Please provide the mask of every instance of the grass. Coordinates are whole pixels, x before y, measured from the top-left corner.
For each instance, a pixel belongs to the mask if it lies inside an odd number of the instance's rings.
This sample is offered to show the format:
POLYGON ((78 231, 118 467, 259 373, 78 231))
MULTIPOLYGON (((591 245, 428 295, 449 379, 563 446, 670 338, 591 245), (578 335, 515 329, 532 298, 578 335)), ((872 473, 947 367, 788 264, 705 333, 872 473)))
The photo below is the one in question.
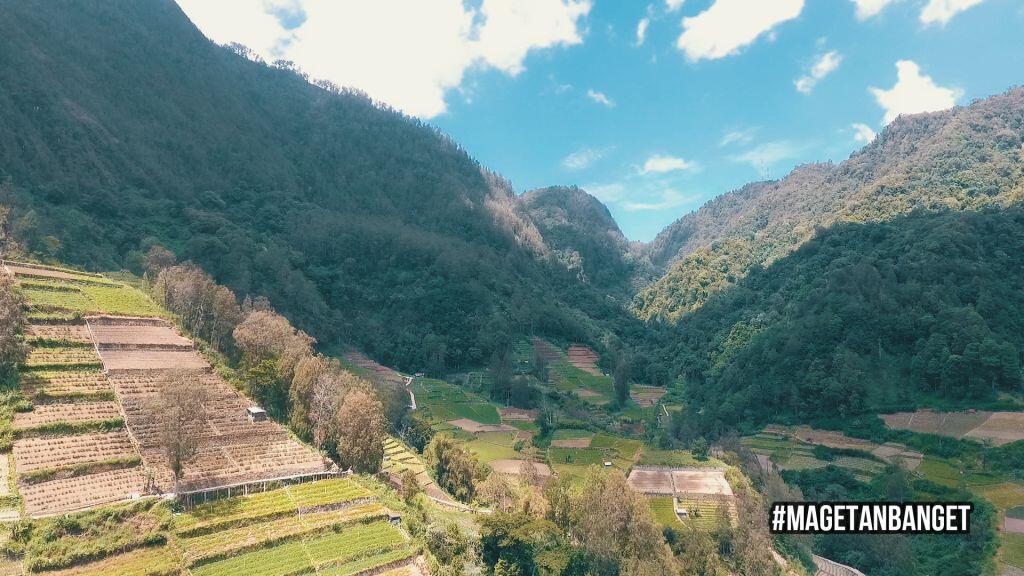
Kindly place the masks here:
POLYGON ((165 543, 171 520, 170 510, 166 504, 151 499, 143 502, 36 521, 31 532, 31 537, 26 544, 25 567, 33 571, 63 569, 84 562, 101 559, 131 550, 165 543))
POLYGON ((656 450, 644 448, 639 461, 640 465, 657 466, 682 467, 690 466, 701 467, 723 467, 727 466, 719 460, 710 457, 706 460, 702 461, 695 458, 691 452, 683 450, 656 450))
POLYGON ((1001 510, 1007 510, 1014 507, 1024 505, 1024 485, 1010 482, 978 488, 975 491, 979 493, 1001 510))
POLYGON ((1000 554, 1003 561, 1016 567, 1024 569, 1024 534, 1007 533, 1002 535, 1002 545, 1000 549, 1000 554))
POLYGON ((165 546, 155 546, 138 549, 97 561, 79 565, 63 570, 45 572, 49 576, 171 576, 180 574, 180 559, 174 550, 165 546))
POLYGON ((429 420, 435 423, 445 422, 453 419, 466 418, 483 424, 496 425, 501 423, 499 413, 496 406, 482 397, 457 386, 444 381, 425 378, 418 378, 411 384, 419 407, 429 420))
POLYGON ((705 530, 715 530, 723 518, 723 512, 728 515, 730 523, 735 523, 732 511, 721 500, 679 497, 678 500, 680 508, 688 510, 688 517, 682 523, 693 526, 698 529, 705 530))
POLYGON ((553 440, 566 440, 588 438, 593 436, 595 432, 579 429, 558 429, 553 432, 551 438, 553 440))
POLYGON ((675 502, 673 497, 669 496, 658 496, 648 498, 652 513, 656 522, 662 526, 680 529, 684 526, 679 519, 675 511, 675 502))
POLYGON ((483 462, 487 463, 501 459, 516 459, 522 456, 513 449, 515 433, 507 432, 492 432, 488 433, 480 433, 471 441, 467 442, 466 446, 476 454, 483 462))
POLYGON ((104 279, 100 281, 81 282, 33 279, 21 279, 22 290, 28 305, 46 311, 60 310, 69 312, 88 313, 101 313, 134 316, 150 316, 167 317, 166 313, 144 293, 134 288, 104 279))
POLYGON ((580 396, 584 401, 599 404, 611 402, 614 398, 613 381, 611 377, 594 375, 573 366, 566 361, 553 363, 550 367, 551 378, 556 388, 564 391, 573 392, 581 389, 588 390, 597 394, 597 396, 580 396))

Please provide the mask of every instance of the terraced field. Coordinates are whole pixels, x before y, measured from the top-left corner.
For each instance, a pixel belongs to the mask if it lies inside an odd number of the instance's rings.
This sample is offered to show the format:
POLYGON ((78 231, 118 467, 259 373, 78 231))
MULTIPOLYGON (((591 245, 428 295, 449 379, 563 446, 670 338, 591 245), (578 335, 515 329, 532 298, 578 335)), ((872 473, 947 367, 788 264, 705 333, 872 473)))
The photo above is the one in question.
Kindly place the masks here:
POLYGON ((416 397, 418 408, 427 419, 441 428, 451 428, 445 423, 462 418, 474 421, 480 424, 497 426, 502 423, 496 406, 485 399, 462 388, 444 381, 418 377, 411 386, 416 397))
POLYGON ((396 567, 392 564, 410 564, 418 553, 403 531, 386 520, 388 512, 372 494, 352 479, 337 479, 292 486, 266 493, 220 501, 199 507, 177 518, 176 529, 187 565, 194 576, 233 576, 299 574, 310 573, 348 575, 366 570, 396 567))

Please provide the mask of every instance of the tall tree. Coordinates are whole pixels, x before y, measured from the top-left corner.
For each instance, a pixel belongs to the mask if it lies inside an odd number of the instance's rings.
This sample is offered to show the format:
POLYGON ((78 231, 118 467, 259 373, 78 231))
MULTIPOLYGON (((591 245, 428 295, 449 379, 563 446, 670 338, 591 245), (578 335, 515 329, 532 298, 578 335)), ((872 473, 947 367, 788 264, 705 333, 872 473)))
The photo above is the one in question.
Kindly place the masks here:
POLYGON ((160 391, 155 402, 154 413, 158 414, 158 426, 163 452, 173 476, 173 492, 177 494, 188 462, 199 450, 206 421, 205 405, 207 400, 207 390, 201 379, 200 373, 194 370, 177 369, 167 371, 161 376, 159 384, 160 391))
POLYGON ((15 284, 13 277, 0 271, 0 384, 8 381, 15 373, 18 364, 24 360, 27 350, 23 334, 25 323, 23 308, 23 299, 15 284))
POLYGON ((360 473, 375 473, 380 469, 384 456, 383 445, 385 437, 385 419, 382 404, 368 387, 361 386, 349 391, 337 413, 336 421, 338 452, 343 464, 360 473))

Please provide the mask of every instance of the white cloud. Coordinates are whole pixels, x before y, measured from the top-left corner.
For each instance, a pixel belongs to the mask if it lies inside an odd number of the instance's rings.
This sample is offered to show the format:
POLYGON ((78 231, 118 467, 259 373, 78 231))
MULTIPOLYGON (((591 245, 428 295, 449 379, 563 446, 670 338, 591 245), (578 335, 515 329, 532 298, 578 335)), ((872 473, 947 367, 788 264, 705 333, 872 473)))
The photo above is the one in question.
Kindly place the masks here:
POLYGON ((566 169, 575 171, 584 169, 606 156, 608 149, 601 149, 585 148, 570 154, 563 159, 562 164, 566 169))
POLYGON ((638 22, 636 29, 636 40, 635 42, 636 46, 640 46, 644 44, 646 37, 646 33, 650 22, 649 18, 645 17, 638 22))
POLYGON ((586 191, 604 203, 609 204, 617 202, 623 198, 626 192, 625 187, 622 183, 611 183, 609 184, 590 184, 583 187, 586 191))
POLYGON ((700 200, 700 196, 693 194, 684 194, 672 188, 667 188, 658 193, 655 198, 649 201, 623 201, 620 205, 623 210, 631 212, 640 211, 653 211, 666 210, 679 207, 700 200))
POLYGON ((464 73, 471 68, 493 68, 513 76, 523 72, 525 59, 531 51, 582 43, 582 22, 591 9, 591 0, 483 0, 479 8, 468 7, 460 0, 437 0, 430 2, 399 0, 375 0, 371 2, 343 0, 178 0, 183 10, 209 38, 219 43, 240 42, 268 59, 290 59, 314 78, 326 79, 342 86, 359 88, 374 98, 416 116, 427 118, 446 112, 445 93, 462 85, 464 73))
POLYGON ((867 144, 871 142, 875 139, 876 135, 875 131, 867 125, 862 123, 855 123, 851 125, 851 127, 854 133, 854 140, 859 143, 863 144, 867 144))
POLYGON ((983 0, 929 0, 927 4, 922 8, 920 15, 920 20, 923 24, 928 25, 937 24, 944 25, 950 21, 955 15, 981 3, 983 0))
POLYGON ((897 72, 897 82, 891 89, 869 88, 869 92, 874 95, 877 102, 885 111, 882 124, 887 124, 901 114, 910 114, 943 110, 953 107, 962 95, 962 90, 958 88, 948 88, 937 85, 931 77, 921 74, 919 66, 914 61, 903 60, 896 62, 897 72))
POLYGON ((645 162, 641 170, 641 174, 656 174, 677 171, 681 171, 694 170, 698 167, 696 163, 677 157, 656 154, 648 158, 645 162))
POLYGON ((775 26, 799 16, 804 6, 804 0, 716 0, 709 8, 694 17, 685 17, 682 21, 683 31, 677 42, 678 49, 683 50, 689 60, 716 59, 735 54, 742 48, 752 43, 763 34, 772 30, 775 26))
POLYGON ((732 157, 734 161, 747 163, 757 169, 765 167, 769 167, 782 160, 797 158, 804 147, 785 140, 779 141, 767 142, 732 157))
POLYGON ((851 0, 856 6, 856 17, 860 20, 864 20, 875 16, 885 9, 889 5, 899 0, 851 0))
POLYGON ((734 144, 742 146, 748 144, 753 141, 754 136, 757 130, 756 128, 747 128, 749 129, 727 131, 722 137, 719 142, 719 147, 726 147, 734 144))
POLYGON ((686 0, 665 0, 666 11, 671 12, 675 12, 679 10, 682 6, 686 0))
POLYGON ((610 99, 603 93, 592 89, 588 89, 586 94, 588 98, 606 107, 611 108, 615 106, 615 102, 610 99))
POLYGON ((837 69, 844 57, 834 50, 821 55, 806 74, 800 78, 795 83, 795 87, 799 92, 807 94, 811 93, 818 82, 837 69))

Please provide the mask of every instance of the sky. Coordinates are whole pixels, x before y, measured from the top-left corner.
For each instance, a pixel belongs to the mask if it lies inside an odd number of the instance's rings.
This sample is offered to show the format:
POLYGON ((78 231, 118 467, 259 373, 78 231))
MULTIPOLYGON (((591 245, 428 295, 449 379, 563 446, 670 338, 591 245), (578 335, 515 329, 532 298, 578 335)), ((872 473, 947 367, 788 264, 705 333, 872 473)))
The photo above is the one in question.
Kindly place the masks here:
POLYGON ((267 61, 289 60, 312 77, 363 90, 374 99, 447 132, 485 166, 509 179, 518 192, 553 185, 578 185, 603 200, 629 239, 649 242, 663 227, 709 200, 751 181, 784 177, 793 167, 810 162, 839 162, 864 145, 897 115, 947 109, 1024 84, 1024 0, 483 0, 177 0, 199 29, 217 43, 241 42, 267 61))

